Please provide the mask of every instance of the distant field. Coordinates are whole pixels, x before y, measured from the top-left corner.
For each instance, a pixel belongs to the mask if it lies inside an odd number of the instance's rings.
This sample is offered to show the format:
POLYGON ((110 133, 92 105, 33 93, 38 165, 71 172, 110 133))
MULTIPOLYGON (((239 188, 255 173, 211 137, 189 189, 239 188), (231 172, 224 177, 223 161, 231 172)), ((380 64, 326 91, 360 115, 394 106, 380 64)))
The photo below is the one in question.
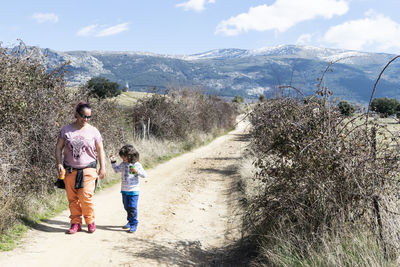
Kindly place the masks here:
MULTIPOLYGON (((388 118, 378 118, 376 123, 377 123, 382 127, 379 127, 377 134, 377 142, 378 146, 382 145, 389 142, 392 145, 399 145, 400 143, 400 124, 398 120, 394 118, 390 117, 388 118)), ((366 127, 361 125, 365 124, 365 117, 360 117, 360 119, 356 121, 355 120, 355 125, 366 127)), ((369 120, 370 124, 375 118, 370 116, 369 120)), ((343 122, 348 123, 348 119, 343 122)))
MULTIPOLYGON (((137 100, 146 96, 150 96, 153 93, 134 91, 129 91, 127 92, 121 92, 121 93, 117 98, 118 103, 124 106, 130 106, 137 101, 137 100)), ((77 88, 79 87, 66 87, 68 88, 73 92, 79 89, 77 88)))
POLYGON ((139 99, 151 95, 151 93, 144 92, 130 91, 128 92, 122 92, 117 98, 118 103, 124 106, 129 106, 136 102, 139 99))
POLYGON ((390 146, 395 146, 395 147, 399 146, 400 143, 399 138, 400 130, 400 126, 399 121, 393 118, 379 118, 378 120, 379 124, 383 126, 385 128, 380 130, 379 129, 377 138, 378 144, 383 145, 386 143, 390 143, 390 146), (384 141, 382 143, 382 140, 386 140, 384 141))
POLYGON ((389 131, 391 131, 395 133, 398 133, 399 129, 400 131, 400 126, 399 121, 393 118, 380 118, 379 120, 380 124, 385 125, 389 131))

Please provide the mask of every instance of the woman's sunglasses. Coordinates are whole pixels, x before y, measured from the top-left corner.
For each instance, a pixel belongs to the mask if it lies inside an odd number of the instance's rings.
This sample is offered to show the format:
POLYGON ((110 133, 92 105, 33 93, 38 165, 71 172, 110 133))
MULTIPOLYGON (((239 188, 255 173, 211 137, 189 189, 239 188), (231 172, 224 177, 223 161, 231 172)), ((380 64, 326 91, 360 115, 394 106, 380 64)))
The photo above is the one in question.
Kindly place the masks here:
POLYGON ((78 112, 79 116, 84 119, 89 119, 90 120, 92 116, 91 115, 89 116, 84 115, 78 112))

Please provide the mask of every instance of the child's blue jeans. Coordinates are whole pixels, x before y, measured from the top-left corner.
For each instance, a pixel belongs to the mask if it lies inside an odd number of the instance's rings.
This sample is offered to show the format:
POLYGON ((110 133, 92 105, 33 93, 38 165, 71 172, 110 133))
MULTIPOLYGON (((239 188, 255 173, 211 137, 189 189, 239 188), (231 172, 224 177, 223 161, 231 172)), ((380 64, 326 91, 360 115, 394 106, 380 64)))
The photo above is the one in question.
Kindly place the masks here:
POLYGON ((140 195, 130 195, 122 194, 122 198, 124 206, 124 208, 127 212, 127 219, 131 227, 132 226, 136 226, 138 225, 137 214, 137 204, 139 196, 140 195))

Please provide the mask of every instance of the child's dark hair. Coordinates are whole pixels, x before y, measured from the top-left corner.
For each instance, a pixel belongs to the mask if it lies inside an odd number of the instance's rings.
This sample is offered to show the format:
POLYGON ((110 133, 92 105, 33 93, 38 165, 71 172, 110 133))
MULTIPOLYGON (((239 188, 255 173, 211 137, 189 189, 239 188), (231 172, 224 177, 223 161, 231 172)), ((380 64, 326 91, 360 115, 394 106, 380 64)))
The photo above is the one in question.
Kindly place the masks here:
POLYGON ((138 161, 139 161, 139 152, 131 145, 125 145, 120 149, 119 154, 120 156, 124 156, 127 157, 129 163, 134 163, 138 161))

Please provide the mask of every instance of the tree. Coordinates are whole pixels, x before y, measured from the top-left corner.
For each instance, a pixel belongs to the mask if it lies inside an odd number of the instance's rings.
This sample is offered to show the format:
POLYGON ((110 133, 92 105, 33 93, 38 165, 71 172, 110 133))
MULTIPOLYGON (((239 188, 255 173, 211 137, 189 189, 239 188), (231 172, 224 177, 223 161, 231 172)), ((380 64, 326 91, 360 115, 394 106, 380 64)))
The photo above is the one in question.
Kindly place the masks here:
POLYGON ((347 116, 352 116, 355 110, 354 106, 349 103, 346 101, 340 101, 338 104, 339 111, 340 111, 342 115, 347 116))
POLYGON ((261 102, 264 102, 266 99, 265 95, 261 94, 260 94, 258 99, 260 103, 261 102))
POLYGON ((232 101, 234 103, 243 103, 244 101, 243 97, 239 96, 235 96, 232 101))
POLYGON ((387 117, 398 113, 400 109, 400 104, 398 100, 397 99, 381 98, 377 98, 372 101, 371 105, 371 109, 374 111, 378 112, 382 117, 387 117))
POLYGON ((86 85, 89 90, 89 94, 92 96, 96 96, 96 97, 104 99, 104 98, 113 97, 117 96, 121 94, 121 92, 119 89, 119 84, 115 82, 112 82, 105 78, 101 77, 94 77, 88 81, 86 85))

